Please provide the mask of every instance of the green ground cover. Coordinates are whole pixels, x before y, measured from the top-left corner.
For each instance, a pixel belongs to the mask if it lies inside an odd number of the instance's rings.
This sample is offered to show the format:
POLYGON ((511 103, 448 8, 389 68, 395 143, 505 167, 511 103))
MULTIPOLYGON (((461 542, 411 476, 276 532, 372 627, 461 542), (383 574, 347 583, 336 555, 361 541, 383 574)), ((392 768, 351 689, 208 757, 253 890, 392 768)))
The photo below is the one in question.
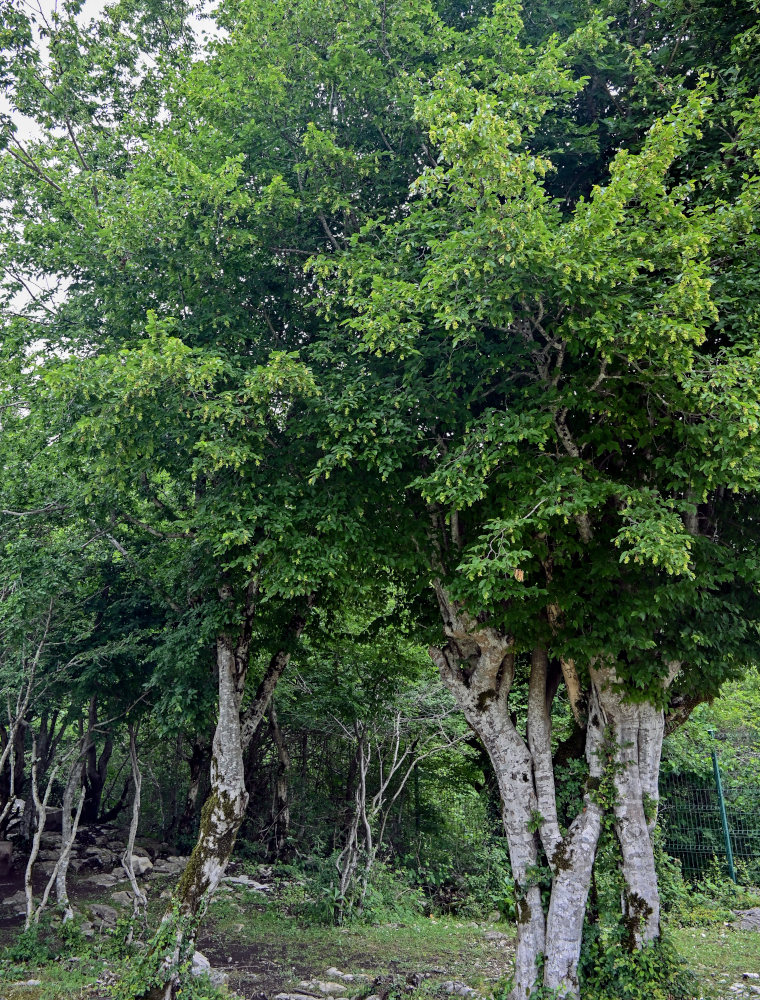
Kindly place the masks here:
MULTIPOLYGON (((376 994, 388 1000, 407 995, 420 998, 446 995, 444 984, 452 980, 467 985, 485 997, 500 997, 512 964, 512 931, 507 925, 418 916, 376 924, 339 927, 305 924, 296 917, 276 913, 273 907, 262 906, 255 894, 244 892, 225 894, 213 904, 199 947, 215 966, 230 975, 229 992, 253 1000, 295 990, 303 979, 324 979, 329 968, 368 977, 350 988, 346 996, 376 994)), ((86 941, 73 936, 61 946, 58 955, 30 943, 25 954, 16 947, 0 959, 0 996, 5 1000, 102 1000, 115 996, 115 981, 135 957, 122 949, 117 935, 86 941)), ((756 932, 737 930, 722 924, 697 927, 671 927, 670 934, 690 968, 696 973, 701 997, 712 1000, 749 995, 751 980, 745 984, 746 994, 729 989, 747 973, 760 973, 760 938, 756 932)), ((187 993, 187 1000, 211 1000, 220 994, 199 982, 187 993)))

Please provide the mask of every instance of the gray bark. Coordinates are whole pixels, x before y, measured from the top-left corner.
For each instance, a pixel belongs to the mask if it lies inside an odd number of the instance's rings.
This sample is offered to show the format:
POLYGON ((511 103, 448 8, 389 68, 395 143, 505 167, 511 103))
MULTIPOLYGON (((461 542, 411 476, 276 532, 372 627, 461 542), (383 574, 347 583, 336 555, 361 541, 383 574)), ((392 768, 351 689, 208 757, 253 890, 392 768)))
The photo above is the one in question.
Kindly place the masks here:
POLYGON ((602 776, 602 763, 599 752, 603 736, 603 726, 599 712, 593 701, 587 730, 586 753, 590 779, 585 793, 583 810, 575 819, 551 859, 554 876, 547 921, 544 985, 561 997, 579 997, 577 969, 581 949, 584 918, 597 846, 601 830, 603 811, 595 799, 593 789, 602 776))
POLYGON ((248 655, 247 644, 237 643, 225 634, 217 642, 218 692, 218 720, 213 740, 211 768, 211 792, 202 810, 199 837, 178 887, 181 913, 194 918, 201 913, 218 887, 225 872, 238 830, 244 817, 248 796, 245 786, 240 720, 240 706, 244 689, 248 655))
POLYGON ((34 914, 34 905, 32 881, 33 870, 39 851, 42 834, 44 830, 46 819, 47 806, 59 765, 54 766, 48 780, 47 786, 42 801, 39 797, 37 744, 35 738, 33 742, 32 753, 31 777, 32 785, 32 799, 34 803, 36 816, 36 828, 25 872, 24 882, 26 901, 26 908, 25 931, 30 928, 34 914))
POLYGON ((63 910, 63 923, 74 918, 73 910, 70 904, 67 891, 67 876, 72 847, 75 840, 84 803, 85 789, 84 785, 80 785, 80 796, 73 824, 71 814, 76 788, 79 783, 81 771, 80 756, 83 748, 80 743, 80 754, 75 759, 70 771, 64 791, 62 806, 62 827, 61 850, 54 873, 57 905, 63 910))
POLYGON ((550 865, 561 840, 557 813, 551 740, 551 726, 550 703, 547 690, 548 664, 546 650, 542 647, 537 647, 532 652, 527 715, 527 737, 532 761, 538 811, 541 817, 539 830, 543 847, 550 865))
POLYGON ((533 782, 533 763, 530 750, 509 719, 508 698, 514 674, 514 660, 511 639, 482 624, 452 603, 439 583, 436 589, 448 643, 443 648, 431 648, 430 653, 446 685, 452 693, 469 724, 480 737, 492 762, 501 794, 503 819, 515 887, 517 914, 517 934, 513 1000, 524 1000, 534 990, 539 978, 539 962, 545 947, 545 923, 539 886, 534 884, 531 872, 538 864, 538 849, 532 824, 538 805, 533 782))
MULTIPOLYGON (((142 777, 139 765, 134 724, 130 722, 128 726, 129 744, 129 753, 133 787, 134 791, 133 796, 132 815, 128 839, 125 851, 121 859, 121 863, 127 875, 133 893, 133 919, 145 913, 147 906, 147 895, 139 886, 134 869, 133 852, 140 817, 142 777)), ((132 938, 132 929, 129 931, 129 943, 132 938)))
MULTIPOLYGON (((212 744, 211 791, 202 809, 198 840, 178 887, 181 914, 195 918, 200 915, 220 883, 232 852, 238 831, 244 818, 248 800, 244 770, 244 754, 266 711, 276 684, 290 658, 290 651, 281 648, 273 655, 264 678, 245 716, 241 720, 241 705, 246 683, 257 589, 257 583, 252 581, 247 590, 243 624, 237 636, 221 635, 217 641, 218 695, 218 720, 212 744)), ((305 626, 306 615, 298 612, 288 624, 287 640, 299 638, 305 626)), ((223 589, 221 595, 225 601, 230 595, 223 589)))
MULTIPOLYGON (((620 845, 625 888, 621 902, 624 920, 629 930, 629 946, 636 949, 660 936, 660 902, 654 860, 652 837, 656 814, 660 757, 664 727, 664 712, 648 702, 635 703, 624 700, 614 668, 597 664, 591 668, 592 681, 605 724, 610 727, 616 745, 615 776, 616 803, 614 807, 616 831, 620 845)), ((666 690, 677 672, 678 664, 672 664, 662 687, 666 690)))

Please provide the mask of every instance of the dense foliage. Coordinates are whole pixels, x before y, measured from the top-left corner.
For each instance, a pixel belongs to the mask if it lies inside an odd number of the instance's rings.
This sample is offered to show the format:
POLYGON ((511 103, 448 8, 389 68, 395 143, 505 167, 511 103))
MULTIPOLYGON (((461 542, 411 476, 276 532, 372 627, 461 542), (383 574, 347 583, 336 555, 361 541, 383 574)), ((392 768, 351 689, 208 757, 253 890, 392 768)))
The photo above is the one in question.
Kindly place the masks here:
MULTIPOLYGON (((501 912, 518 920, 514 995, 595 996, 627 978, 665 982, 676 974, 660 929, 653 835, 661 736, 758 659, 757 507, 760 412, 760 42, 757 0, 542 2, 222 0, 212 35, 201 41, 190 4, 118 0, 87 25, 75 0, 46 17, 10 0, 2 8, 0 77, 8 109, 0 117, 1 287, 0 684, 8 713, 0 728, 0 826, 30 839, 45 813, 32 786, 60 796, 67 830, 81 779, 84 822, 139 802, 139 756, 164 771, 143 813, 164 838, 197 845, 147 960, 170 997, 181 981, 157 960, 174 941, 178 963, 224 871, 240 829, 248 854, 289 861, 298 850, 322 884, 316 910, 338 921, 365 916, 407 890, 416 907, 501 912), (502 810, 511 865, 490 833, 469 838, 439 803, 487 829, 502 810), (170 777, 184 758, 189 765, 186 801, 170 777), (107 782, 115 749, 132 778, 107 782), (405 858, 406 887, 384 863, 405 858)), ((694 743, 680 744, 674 767, 695 768, 694 743)))

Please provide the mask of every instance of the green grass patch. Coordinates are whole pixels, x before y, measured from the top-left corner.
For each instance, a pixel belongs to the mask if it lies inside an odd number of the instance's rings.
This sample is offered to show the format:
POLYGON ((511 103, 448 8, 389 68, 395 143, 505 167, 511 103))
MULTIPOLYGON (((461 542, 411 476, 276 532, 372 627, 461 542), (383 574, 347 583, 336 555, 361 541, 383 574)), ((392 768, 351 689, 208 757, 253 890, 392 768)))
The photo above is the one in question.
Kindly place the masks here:
POLYGON ((705 997, 711 1000, 723 1000, 731 995, 727 988, 740 981, 744 972, 760 973, 760 934, 755 931, 745 931, 723 926, 712 926, 701 927, 673 928, 670 933, 679 951, 697 977, 705 997))

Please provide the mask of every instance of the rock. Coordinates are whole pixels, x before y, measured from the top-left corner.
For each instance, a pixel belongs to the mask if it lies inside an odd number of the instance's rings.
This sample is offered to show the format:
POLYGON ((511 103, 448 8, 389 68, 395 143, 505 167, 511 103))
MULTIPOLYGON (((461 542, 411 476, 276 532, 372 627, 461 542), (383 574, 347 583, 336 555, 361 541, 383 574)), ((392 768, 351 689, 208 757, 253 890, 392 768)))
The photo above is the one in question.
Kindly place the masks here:
POLYGON ((199 975, 210 970, 210 962, 200 951, 195 951, 192 960, 192 971, 193 975, 199 975))
POLYGON ((441 984, 442 990, 448 994, 462 997, 471 998, 478 996, 477 992, 473 989, 465 984, 455 981, 448 981, 441 984))
POLYGON ((133 898, 132 894, 126 890, 122 890, 111 894, 111 898, 116 905, 124 906, 128 906, 132 904, 133 898))
POLYGON ((271 886, 266 885, 258 882, 246 875, 228 876, 222 880, 225 884, 241 886, 260 892, 266 893, 271 891, 271 886))
POLYGON ((750 972, 744 972, 743 975, 743 979, 747 979, 760 980, 760 973, 750 972))
POLYGON ((109 888, 117 884, 119 880, 113 875, 105 873, 97 873, 86 878, 82 881, 92 885, 104 888, 109 888))
POLYGON ((157 876, 176 875, 182 872, 186 866, 188 858, 169 857, 165 859, 157 859, 154 864, 151 876, 157 876))
POLYGON ((80 923, 79 928, 84 937, 89 938, 93 938, 95 934, 94 925, 89 921, 84 921, 80 923))
POLYGON ((330 967, 324 974, 326 979, 330 979, 348 983, 359 982, 365 982, 369 981, 369 977, 361 974, 352 974, 342 972, 334 967, 330 967))
POLYGON ((760 931, 760 907, 756 907, 751 909, 736 912, 737 920, 733 925, 739 929, 760 931))
POLYGON ((118 912, 114 907, 104 904, 94 904, 89 907, 91 916, 95 918, 95 922, 100 922, 100 930, 110 930, 115 928, 119 916, 118 912))
POLYGON ((106 848, 95 846, 85 848, 85 853, 90 863, 94 863, 103 868, 109 868, 113 866, 118 859, 114 857, 114 853, 106 848))
POLYGON ((299 988, 327 996, 339 996, 343 994, 347 991, 347 987, 339 983, 326 981, 312 980, 299 983, 299 988))
POLYGON ((133 857, 141 857, 146 858, 150 861, 151 856, 147 850, 144 847, 136 846, 133 849, 133 857))
POLYGON ((510 936, 503 932, 493 930, 489 930, 484 933, 485 940, 490 941, 506 941, 510 940, 510 936))
POLYGON ((5 907, 14 908, 14 913, 21 912, 25 912, 26 902, 25 891, 19 890, 14 894, 3 899, 0 904, 5 907))
MULTIPOLYGON (((277 994, 274 998, 274 1000, 314 1000, 314 994, 306 994, 297 992, 295 993, 283 993, 277 994)), ((380 1000, 380 998, 373 998, 373 1000, 380 1000)))
POLYGON ((147 856, 138 855, 132 854, 132 864, 136 875, 140 876, 145 874, 153 868, 153 864, 147 856))
POLYGON ((213 986, 220 987, 229 983, 229 977, 225 972, 216 969, 212 969, 209 960, 201 953, 196 951, 193 955, 191 972, 193 976, 207 975, 213 986))

